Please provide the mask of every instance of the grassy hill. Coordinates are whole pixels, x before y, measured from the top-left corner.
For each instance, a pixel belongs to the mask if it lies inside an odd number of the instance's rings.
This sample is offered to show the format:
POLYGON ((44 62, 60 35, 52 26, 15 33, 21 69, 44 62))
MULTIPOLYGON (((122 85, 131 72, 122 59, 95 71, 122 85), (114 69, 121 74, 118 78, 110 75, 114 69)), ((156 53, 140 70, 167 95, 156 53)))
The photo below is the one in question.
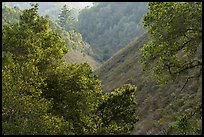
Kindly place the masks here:
POLYGON ((94 58, 88 55, 83 52, 83 54, 81 51, 77 50, 70 50, 65 56, 65 58, 68 64, 69 63, 76 63, 78 64, 86 62, 91 66, 92 70, 93 70, 97 69, 100 65, 100 63, 99 63, 93 59, 94 58))
MULTIPOLYGON (((171 83, 164 85, 157 85, 155 81, 150 79, 150 74, 142 71, 140 64, 138 63, 138 59, 140 56, 139 48, 149 41, 149 38, 147 32, 140 37, 136 38, 125 47, 118 52, 111 58, 107 61, 98 69, 94 72, 99 75, 99 78, 102 82, 103 89, 107 92, 111 92, 113 89, 120 87, 124 84, 128 83, 136 85, 138 88, 136 96, 137 101, 138 105, 137 113, 139 117, 139 121, 135 124, 135 128, 132 134, 163 134, 163 131, 166 129, 176 121, 176 117, 185 114, 189 113, 194 111, 197 106, 201 103, 202 89, 202 79, 191 79, 186 87, 181 91, 182 88, 186 80, 181 79, 177 82, 171 83)), ((201 129, 202 122, 197 116, 193 117, 191 122, 193 128, 201 129)))

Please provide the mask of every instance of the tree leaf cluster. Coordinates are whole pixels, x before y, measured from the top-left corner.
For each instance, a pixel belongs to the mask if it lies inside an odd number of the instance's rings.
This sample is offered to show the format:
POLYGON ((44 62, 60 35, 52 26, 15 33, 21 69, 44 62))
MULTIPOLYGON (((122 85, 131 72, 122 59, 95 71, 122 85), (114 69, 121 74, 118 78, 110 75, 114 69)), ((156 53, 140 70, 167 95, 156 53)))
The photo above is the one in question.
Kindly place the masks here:
POLYGON ((146 70, 151 70, 153 75, 160 83, 164 83, 170 80, 175 80, 183 74, 185 78, 198 77, 201 75, 202 71, 202 2, 149 2, 148 9, 150 10, 143 19, 144 27, 148 29, 149 34, 150 34, 152 39, 150 43, 145 45, 141 50, 142 54, 141 62, 146 70))

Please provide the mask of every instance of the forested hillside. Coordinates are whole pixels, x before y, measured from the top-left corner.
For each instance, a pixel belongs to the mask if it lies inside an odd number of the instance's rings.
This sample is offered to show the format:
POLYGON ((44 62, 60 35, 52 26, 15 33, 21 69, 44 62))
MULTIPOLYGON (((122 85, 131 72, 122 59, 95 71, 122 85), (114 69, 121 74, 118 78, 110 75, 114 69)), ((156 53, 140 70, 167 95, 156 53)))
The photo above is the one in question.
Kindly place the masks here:
POLYGON ((90 44, 93 50, 94 54, 93 56, 97 59, 102 62, 107 60, 116 52, 120 49, 124 47, 131 40, 136 36, 138 36, 144 32, 142 28, 142 24, 141 20, 147 11, 147 3, 141 2, 122 2, 124 3, 118 2, 99 2, 94 4, 91 8, 82 10, 78 18, 78 22, 76 27, 77 31, 81 33, 84 41, 90 44))
POLYGON ((2 2, 2 135, 202 135, 202 2, 96 2, 92 3, 80 2, 45 3, 13 2, 2 2), (71 8, 71 5, 77 9, 71 8))

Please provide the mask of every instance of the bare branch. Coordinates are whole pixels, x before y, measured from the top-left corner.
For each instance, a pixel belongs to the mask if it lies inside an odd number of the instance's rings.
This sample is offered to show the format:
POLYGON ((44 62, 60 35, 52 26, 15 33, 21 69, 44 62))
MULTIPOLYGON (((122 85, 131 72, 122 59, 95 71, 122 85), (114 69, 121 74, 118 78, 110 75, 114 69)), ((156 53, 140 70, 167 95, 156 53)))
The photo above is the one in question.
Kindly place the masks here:
POLYGON ((182 91, 186 85, 189 79, 190 78, 187 78, 185 83, 181 90, 179 91, 182 91))
POLYGON ((196 74, 198 75, 192 76, 187 78, 185 83, 181 90, 179 91, 182 91, 185 87, 189 79, 196 78, 200 77, 202 74, 201 70, 202 72, 202 68, 200 71, 200 73, 196 74))

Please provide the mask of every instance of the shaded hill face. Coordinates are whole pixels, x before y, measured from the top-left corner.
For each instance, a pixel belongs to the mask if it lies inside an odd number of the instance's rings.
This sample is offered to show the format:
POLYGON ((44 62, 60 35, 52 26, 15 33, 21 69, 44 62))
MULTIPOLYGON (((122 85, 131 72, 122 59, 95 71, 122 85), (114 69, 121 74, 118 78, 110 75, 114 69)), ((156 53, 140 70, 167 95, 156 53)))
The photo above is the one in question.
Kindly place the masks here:
POLYGON ((131 40, 136 36, 141 35, 144 31, 142 28, 142 18, 148 10, 146 2, 100 2, 87 9, 83 9, 80 13, 78 18, 78 22, 76 26, 77 31, 81 33, 85 42, 89 43, 92 47, 94 53, 93 56, 96 60, 97 59, 102 62, 108 59, 116 52, 125 46, 131 40))
POLYGON ((102 82, 103 87, 105 91, 109 92, 116 88, 121 86, 125 83, 133 83, 135 84, 140 83, 141 85, 141 81, 144 81, 145 77, 145 73, 143 73, 141 67, 137 62, 140 55, 139 48, 149 41, 147 32, 140 37, 139 38, 137 37, 131 42, 130 42, 128 46, 124 48, 119 51, 114 55, 99 68, 96 72, 102 82))
MULTIPOLYGON (((120 87, 124 84, 130 83, 135 85, 138 87, 136 95, 136 100, 138 104, 138 109, 136 110, 139 117, 139 121, 135 124, 135 128, 132 134, 162 134, 164 130, 168 128, 171 124, 175 122, 177 116, 191 112, 196 108, 201 101, 202 91, 202 79, 191 79, 186 87, 181 91, 181 90, 185 82, 184 78, 178 81, 173 83, 169 83, 165 85, 157 85, 155 81, 150 79, 150 73, 144 72, 138 62, 140 55, 139 48, 149 41, 149 38, 147 32, 139 38, 134 39, 128 46, 118 52, 111 58, 100 67, 100 68, 94 72, 98 74, 99 78, 102 82, 103 89, 107 92, 110 92, 114 89, 120 87)), ((197 125, 201 127, 202 122, 198 120, 197 125)), ((197 120, 195 117, 195 121, 197 120)))

